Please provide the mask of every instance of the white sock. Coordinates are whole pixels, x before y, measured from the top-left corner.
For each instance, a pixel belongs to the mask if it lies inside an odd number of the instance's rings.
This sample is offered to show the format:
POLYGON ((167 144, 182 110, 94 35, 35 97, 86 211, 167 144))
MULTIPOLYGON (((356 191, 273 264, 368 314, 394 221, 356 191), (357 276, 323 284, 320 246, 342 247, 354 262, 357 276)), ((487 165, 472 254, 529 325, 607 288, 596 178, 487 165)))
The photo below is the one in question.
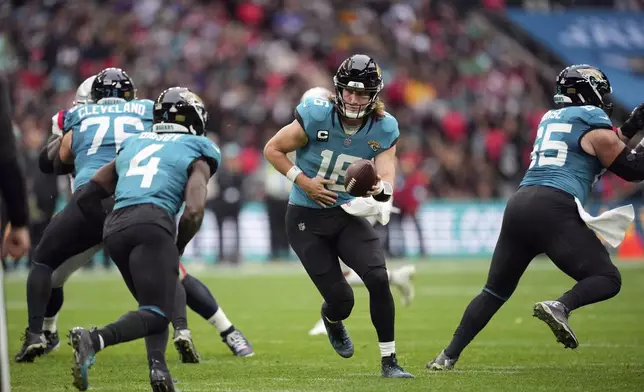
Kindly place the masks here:
POLYGON ((363 285, 364 283, 357 273, 353 270, 349 270, 345 276, 345 278, 350 285, 363 285))
POLYGON ((57 328, 56 324, 57 322, 58 314, 57 314, 52 317, 46 317, 44 318, 43 327, 42 326, 43 331, 48 331, 52 333, 56 332, 57 328))
POLYGON ((215 314, 208 319, 208 322, 214 326, 220 333, 225 331, 229 329, 232 325, 232 324, 227 317, 220 307, 215 314))
POLYGON ((99 334, 98 334, 100 345, 100 350, 104 349, 104 341, 101 335, 99 334))
POLYGON ((395 341, 390 341, 392 342, 379 342, 379 346, 381 355, 381 357, 387 357, 393 354, 395 354, 395 341))

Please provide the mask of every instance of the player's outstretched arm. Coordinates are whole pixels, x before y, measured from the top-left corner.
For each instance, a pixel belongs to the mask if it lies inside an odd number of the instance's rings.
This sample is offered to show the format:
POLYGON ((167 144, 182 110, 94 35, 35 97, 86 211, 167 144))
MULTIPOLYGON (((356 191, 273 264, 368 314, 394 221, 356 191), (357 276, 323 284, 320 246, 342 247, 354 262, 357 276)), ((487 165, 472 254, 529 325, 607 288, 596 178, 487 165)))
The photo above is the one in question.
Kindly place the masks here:
POLYGON ((284 175, 291 181, 300 187, 317 203, 323 207, 335 204, 338 195, 335 193, 325 188, 325 185, 333 184, 333 181, 319 177, 314 178, 310 178, 302 172, 302 170, 292 163, 287 154, 305 146, 308 142, 308 137, 297 119, 285 126, 275 135, 268 141, 264 149, 264 155, 268 162, 272 164, 278 171, 284 175))
POLYGON ((180 254, 183 254, 184 249, 200 228, 203 219, 207 193, 207 184, 211 174, 210 167, 203 158, 195 161, 192 165, 190 176, 186 185, 185 196, 185 208, 179 222, 177 239, 176 244, 180 254))
POLYGON ((623 141, 611 130, 607 129, 597 129, 589 132, 582 138, 581 143, 582 148, 589 154, 597 157, 605 168, 627 181, 640 181, 644 180, 644 152, 640 153, 636 152, 625 145, 623 141))

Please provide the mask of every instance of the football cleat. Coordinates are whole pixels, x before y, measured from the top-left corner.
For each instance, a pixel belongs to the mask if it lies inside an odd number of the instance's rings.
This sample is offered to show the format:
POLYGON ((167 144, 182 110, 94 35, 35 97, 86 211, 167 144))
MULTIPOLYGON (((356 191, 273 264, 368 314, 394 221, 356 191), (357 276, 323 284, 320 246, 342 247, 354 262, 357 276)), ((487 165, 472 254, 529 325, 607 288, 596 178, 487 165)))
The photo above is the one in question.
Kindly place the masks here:
POLYGON ((240 331, 236 329, 232 329, 232 331, 222 333, 222 340, 229 348, 235 356, 242 357, 251 357, 255 355, 252 345, 250 343, 240 331))
POLYGON ((200 363, 200 356, 195 346, 189 329, 183 329, 181 330, 175 330, 173 339, 174 345, 180 357, 182 363, 200 363))
POLYGON ((90 336, 90 332, 83 328, 79 327, 74 327, 68 334, 69 342, 73 349, 73 366, 72 368, 73 384, 78 390, 83 391, 87 390, 89 386, 88 377, 89 368, 95 363, 95 352, 92 341, 90 336))
POLYGON ((44 354, 47 347, 47 342, 43 334, 33 333, 25 329, 25 333, 22 337, 23 344, 19 352, 15 356, 15 362, 34 362, 35 358, 44 354))
POLYGON ((562 343, 567 348, 574 349, 578 347, 579 342, 568 322, 569 313, 564 304, 557 301, 543 301, 535 304, 533 308, 533 316, 536 317, 547 324, 554 334, 558 342, 562 343))
POLYGON ((313 327, 308 333, 310 336, 325 335, 327 334, 326 328, 323 319, 320 319, 313 327))
POLYGON ((333 323, 327 320, 327 319, 322 312, 322 318, 330 343, 336 352, 343 358, 349 358, 353 356, 354 352, 354 346, 345 327, 341 321, 333 323))
POLYGON ((382 370, 381 375, 386 378, 416 378, 410 373, 405 371, 398 363, 396 357, 395 353, 389 356, 381 358, 381 362, 382 370))
POLYGON ((152 388, 152 392, 175 392, 174 384, 170 373, 166 366, 157 360, 153 360, 150 366, 150 383, 152 388))
POLYGON ((60 343, 59 336, 57 332, 52 332, 45 330, 44 332, 44 336, 46 340, 47 344, 47 346, 45 349, 44 354, 48 354, 52 351, 57 350, 59 349, 60 343))
POLYGON ((415 296, 415 290, 414 285, 412 281, 414 276, 416 272, 416 267, 413 265, 407 265, 390 272, 391 278, 391 283, 401 292, 402 296, 402 302, 403 306, 408 306, 413 300, 415 296))
POLYGON ((443 349, 438 356, 433 360, 429 362, 426 366, 427 369, 437 371, 448 370, 452 370, 457 362, 458 358, 450 358, 446 355, 443 349))

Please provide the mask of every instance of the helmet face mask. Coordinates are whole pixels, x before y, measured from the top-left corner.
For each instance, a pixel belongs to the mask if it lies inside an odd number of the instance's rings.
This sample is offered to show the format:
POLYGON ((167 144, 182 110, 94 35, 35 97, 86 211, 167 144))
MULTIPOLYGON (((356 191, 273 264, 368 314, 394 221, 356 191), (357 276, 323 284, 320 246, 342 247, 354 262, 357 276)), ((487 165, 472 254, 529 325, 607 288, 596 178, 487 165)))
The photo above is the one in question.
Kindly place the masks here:
POLYGON ((372 112, 377 102, 378 96, 384 85, 383 82, 380 68, 374 60, 368 56, 360 54, 356 54, 345 60, 339 68, 334 78, 334 82, 336 93, 336 100, 335 104, 337 109, 342 116, 352 119, 360 119, 372 112), (345 98, 345 92, 350 94, 354 92, 360 95, 368 97, 364 104, 348 103, 345 98))
POLYGON ((126 72, 119 68, 106 68, 97 74, 92 84, 91 91, 91 98, 93 102, 97 102, 101 99, 106 98, 120 98, 129 101, 136 99, 136 90, 133 81, 126 72))
POLYGON ((208 118, 208 114, 200 97, 185 87, 172 87, 162 92, 155 102, 153 120, 153 132, 160 133, 186 133, 196 135, 205 135, 206 131, 205 128, 208 118))
POLYGON ((613 104, 611 95, 612 91, 612 87, 606 75, 599 69, 590 65, 582 64, 570 66, 561 71, 557 78, 556 85, 556 91, 553 99, 556 104, 567 106, 573 106, 590 105, 598 107, 602 109, 610 116, 613 108, 613 104))

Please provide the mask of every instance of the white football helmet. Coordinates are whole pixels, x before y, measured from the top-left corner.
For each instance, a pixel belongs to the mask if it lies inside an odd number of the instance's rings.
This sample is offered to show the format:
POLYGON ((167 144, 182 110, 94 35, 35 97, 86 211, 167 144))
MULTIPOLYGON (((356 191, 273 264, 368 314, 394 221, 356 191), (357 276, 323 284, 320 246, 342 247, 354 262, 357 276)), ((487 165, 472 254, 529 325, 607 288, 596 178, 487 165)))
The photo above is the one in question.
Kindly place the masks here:
POLYGON ((329 97, 333 95, 333 93, 329 90, 323 87, 315 87, 306 91, 301 98, 301 102, 309 98, 317 98, 328 99, 329 97))
POLYGON ((91 94, 91 88, 95 78, 96 78, 96 75, 92 75, 81 83, 77 89, 76 93, 75 98, 72 104, 75 106, 77 105, 81 105, 85 104, 92 103, 91 94))

